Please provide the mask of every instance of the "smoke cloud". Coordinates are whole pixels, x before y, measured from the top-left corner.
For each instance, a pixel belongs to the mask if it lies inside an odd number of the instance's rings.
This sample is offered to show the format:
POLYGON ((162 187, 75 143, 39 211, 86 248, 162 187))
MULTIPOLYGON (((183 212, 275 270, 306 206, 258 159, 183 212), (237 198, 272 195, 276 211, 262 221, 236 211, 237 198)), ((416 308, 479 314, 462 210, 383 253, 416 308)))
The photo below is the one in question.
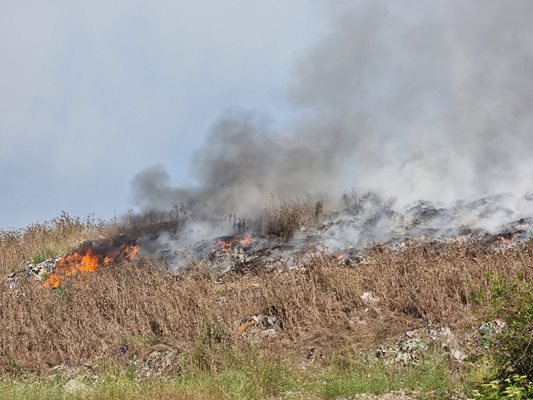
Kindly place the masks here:
POLYGON ((229 111, 215 123, 204 146, 197 151, 190 170, 197 184, 190 188, 174 188, 163 167, 152 167, 135 176, 132 184, 136 202, 139 206, 163 209, 184 203, 199 204, 216 211, 250 213, 261 209, 270 195, 293 196, 335 192, 341 187, 371 190, 404 204, 421 199, 443 203, 476 198, 502 192, 523 195, 531 189, 530 175, 533 170, 533 73, 533 3, 529 0, 488 0, 467 2, 456 0, 394 2, 388 1, 332 2, 330 32, 295 65, 295 82, 287 93, 296 115, 294 121, 281 129, 260 113, 229 111))

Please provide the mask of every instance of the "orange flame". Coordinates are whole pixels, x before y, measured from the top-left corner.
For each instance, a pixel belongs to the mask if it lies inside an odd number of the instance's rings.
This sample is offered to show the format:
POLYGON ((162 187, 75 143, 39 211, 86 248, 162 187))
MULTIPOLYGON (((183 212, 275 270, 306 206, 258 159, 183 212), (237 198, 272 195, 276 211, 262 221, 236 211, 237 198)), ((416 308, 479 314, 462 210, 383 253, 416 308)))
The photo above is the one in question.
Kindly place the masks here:
POLYGON ((245 245, 249 244, 252 240, 252 237, 248 235, 244 237, 239 241, 240 244, 245 245))
POLYGON ((100 263, 100 256, 94 255, 92 249, 89 249, 85 254, 75 252, 58 260, 54 273, 50 274, 49 276, 43 284, 43 287, 48 288, 57 288, 61 286, 61 282, 64 278, 73 275, 76 271, 87 272, 92 272, 96 270, 100 263))
POLYGON ((93 272, 102 265, 109 265, 114 262, 123 259, 131 261, 135 258, 139 250, 138 246, 133 246, 123 245, 116 251, 111 254, 105 256, 95 255, 90 247, 85 253, 75 252, 59 259, 54 270, 42 284, 43 288, 59 288, 65 277, 69 277, 78 272, 93 272))
POLYGON ((218 243, 220 247, 220 251, 223 253, 227 253, 232 246, 232 241, 230 240, 225 241, 220 239, 219 238, 218 243))
POLYGON ((343 261, 346 257, 347 256, 343 253, 335 253, 334 255, 337 261, 343 261))
POLYGON ((132 261, 137 255, 139 251, 139 247, 137 246, 130 246, 132 247, 127 246, 125 249, 125 257, 128 261, 132 261))
POLYGON ((244 245, 248 245, 252 240, 251 236, 248 235, 241 238, 239 237, 234 237, 226 240, 220 239, 219 238, 217 242, 220 248, 220 252, 225 254, 226 253, 233 247, 238 244, 244 245))

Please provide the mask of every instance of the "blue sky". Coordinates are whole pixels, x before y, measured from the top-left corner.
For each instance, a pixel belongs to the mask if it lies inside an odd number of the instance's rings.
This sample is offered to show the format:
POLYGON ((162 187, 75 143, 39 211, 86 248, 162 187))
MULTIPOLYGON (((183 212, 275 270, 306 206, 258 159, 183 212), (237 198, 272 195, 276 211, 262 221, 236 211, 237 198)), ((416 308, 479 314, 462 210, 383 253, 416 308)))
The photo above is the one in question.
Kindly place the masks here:
POLYGON ((307 50, 325 30, 327 7, 322 0, 270 0, 150 1, 104 2, 0 0, 0 122, 0 227, 20 227, 35 221, 53 218, 62 210, 81 216, 92 214, 101 218, 108 218, 132 208, 130 182, 135 173, 153 164, 165 164, 176 184, 191 183, 187 172, 191 154, 201 145, 211 124, 226 110, 233 107, 264 112, 281 121, 287 117, 286 91, 293 77, 295 60, 307 50))

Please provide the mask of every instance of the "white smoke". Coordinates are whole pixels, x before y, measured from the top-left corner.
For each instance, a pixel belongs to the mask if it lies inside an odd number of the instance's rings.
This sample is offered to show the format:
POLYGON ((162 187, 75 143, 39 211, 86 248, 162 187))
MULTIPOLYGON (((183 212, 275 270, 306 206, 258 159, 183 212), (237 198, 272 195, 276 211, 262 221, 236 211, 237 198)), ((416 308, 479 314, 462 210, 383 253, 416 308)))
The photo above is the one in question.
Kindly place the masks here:
MULTIPOLYGON (((384 198, 396 199, 398 210, 422 198, 451 208, 461 199, 470 200, 500 193, 509 193, 518 199, 531 190, 530 174, 533 170, 533 43, 533 3, 529 0, 490 0, 466 1, 452 0, 395 2, 382 0, 331 3, 331 31, 296 64, 296 80, 288 94, 300 117, 281 130, 273 131, 259 114, 244 112, 225 115, 214 125, 206 145, 198 150, 191 169, 198 185, 192 188, 174 188, 165 181, 164 170, 149 169, 137 175, 132 184, 139 206, 163 208, 182 203, 205 207, 210 212, 236 212, 248 214, 261 210, 270 195, 291 196, 336 192, 342 186, 374 191, 384 198)), ((495 213, 485 224, 491 229, 501 222, 502 213, 495 213)), ((513 215, 521 215, 524 206, 517 200, 510 200, 513 215)))

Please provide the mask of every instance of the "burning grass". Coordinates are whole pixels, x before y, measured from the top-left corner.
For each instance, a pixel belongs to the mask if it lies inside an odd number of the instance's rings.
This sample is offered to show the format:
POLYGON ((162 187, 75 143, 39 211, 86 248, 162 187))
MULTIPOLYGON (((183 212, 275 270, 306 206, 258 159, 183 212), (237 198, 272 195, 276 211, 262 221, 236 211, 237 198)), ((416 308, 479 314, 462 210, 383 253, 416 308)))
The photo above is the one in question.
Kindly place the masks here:
MULTIPOLYGON (((23 229, 16 229, 0 230, 0 274, 7 274, 19 270, 21 266, 28 262, 38 263, 52 257, 67 255, 70 259, 63 259, 62 264, 79 264, 85 256, 84 268, 94 269, 94 265, 116 262, 119 255, 113 253, 110 260, 92 260, 85 248, 77 254, 73 249, 77 249, 84 243, 123 236, 136 238, 144 234, 156 231, 177 229, 182 220, 184 211, 180 209, 175 209, 170 212, 162 212, 148 211, 137 214, 128 213, 120 223, 116 218, 109 222, 106 222, 89 217, 83 220, 65 213, 50 221, 33 224, 23 229)), ((122 258, 133 258, 123 252, 137 251, 133 248, 125 248, 118 250, 124 253, 122 258)))
POLYGON ((484 318, 485 307, 492 297, 494 275, 503 282, 532 282, 533 246, 528 244, 499 253, 486 254, 480 246, 442 245, 437 248, 427 245, 410 245, 398 252, 379 247, 371 249, 366 256, 367 263, 354 268, 341 268, 329 257, 318 255, 310 260, 301 262, 298 268, 219 277, 212 274, 207 265, 196 265, 186 273, 176 276, 144 261, 111 265, 75 279, 66 279, 61 288, 49 291, 27 280, 16 293, 3 284, 0 289, 0 367, 4 373, 14 372, 14 364, 22 371, 44 371, 56 365, 123 361, 120 348, 126 348, 127 358, 140 357, 158 343, 176 350, 186 362, 209 369, 217 369, 217 356, 209 345, 197 341, 207 335, 228 349, 238 350, 249 343, 239 335, 240 324, 252 315, 269 315, 280 321, 281 328, 274 337, 258 342, 259 350, 266 352, 282 351, 295 361, 302 359, 310 348, 319 349, 325 360, 332 359, 343 349, 370 349, 411 329, 428 325, 446 325, 458 332, 476 327, 484 318), (379 301, 370 307, 360 296, 371 291, 379 301))
POLYGON ((249 235, 239 236, 241 235, 238 235, 225 238, 219 238, 217 241, 217 245, 214 251, 219 252, 226 254, 235 246, 240 245, 246 246, 252 241, 252 237, 249 235))
POLYGON ((124 244, 103 254, 95 254, 92 247, 82 250, 75 251, 58 259, 54 272, 49 275, 41 285, 45 288, 52 288, 56 289, 60 287, 65 278, 73 276, 74 274, 81 273, 93 272, 103 265, 107 266, 123 260, 132 261, 138 254, 139 248, 134 245, 124 244))
POLYGON ((24 229, 16 230, 0 230, 0 273, 5 274, 12 272, 20 268, 25 262, 32 261, 37 263, 54 256, 65 254, 85 240, 94 239, 101 236, 112 235, 116 233, 116 222, 109 224, 90 218, 83 220, 64 213, 59 217, 47 222, 33 224, 24 229))

